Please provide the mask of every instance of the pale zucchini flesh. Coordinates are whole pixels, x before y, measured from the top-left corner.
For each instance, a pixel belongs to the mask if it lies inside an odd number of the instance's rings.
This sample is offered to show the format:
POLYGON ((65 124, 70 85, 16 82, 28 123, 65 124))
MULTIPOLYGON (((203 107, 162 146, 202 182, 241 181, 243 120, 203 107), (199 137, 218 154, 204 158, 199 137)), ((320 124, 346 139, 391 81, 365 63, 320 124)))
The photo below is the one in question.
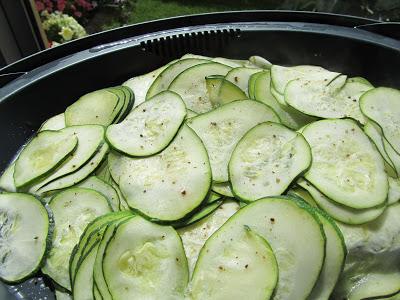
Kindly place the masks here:
POLYGON ((22 281, 29 277, 33 276, 37 270, 41 267, 51 241, 52 222, 46 209, 40 201, 31 195, 19 193, 5 193, 0 195, 0 279, 10 283, 22 281))
POLYGON ((186 114, 186 108, 184 103, 179 95, 169 91, 165 91, 158 94, 152 98, 136 107, 126 118, 123 122, 109 126, 106 132, 106 137, 111 146, 117 150, 131 156, 148 156, 159 152, 165 148, 171 142, 185 118, 186 114))
POLYGON ((234 214, 239 210, 239 205, 236 201, 230 200, 226 200, 222 205, 217 208, 214 212, 205 218, 197 222, 185 227, 181 228, 177 230, 182 240, 185 251, 187 257, 190 274, 193 274, 193 271, 200 252, 207 239, 217 230, 234 214))
POLYGON ((54 116, 45 121, 41 126, 38 131, 51 130, 60 130, 65 128, 66 126, 65 121, 65 117, 64 113, 60 113, 60 114, 54 116))
POLYGON ((383 134, 389 143, 398 154, 400 154, 400 105, 399 107, 400 99, 400 91, 392 88, 379 87, 369 91, 363 95, 360 101, 360 106, 363 113, 375 122, 382 128, 383 134))
POLYGON ((311 292, 313 287, 319 276, 323 264, 325 252, 325 237, 321 224, 310 207, 302 201, 289 198, 275 198, 264 198, 254 202, 242 208, 223 225, 224 231, 223 240, 227 241, 240 239, 241 231, 237 230, 246 225, 269 242, 277 260, 279 272, 279 277, 278 284, 275 291, 274 299, 306 299, 311 292), (302 238, 307 235, 307 239, 302 238))
POLYGON ((77 147, 78 139, 73 135, 67 132, 59 131, 50 131, 46 130, 41 132, 26 145, 19 155, 15 163, 14 174, 14 181, 17 188, 27 185, 50 172, 63 162, 68 156, 77 147))
POLYGON ((187 123, 197 134, 202 140, 207 150, 210 160, 212 170, 213 180, 217 182, 224 182, 228 181, 228 163, 234 148, 237 143, 248 130, 256 125, 266 121, 279 122, 279 118, 271 108, 261 103, 251 100, 239 100, 224 105, 210 112, 190 119, 187 123))
POLYGON ((2 189, 8 192, 16 192, 16 188, 13 175, 14 173, 15 163, 13 162, 6 168, 0 177, 0 189, 2 189))
POLYGON ((368 208, 379 206, 386 202, 388 191, 388 181, 386 173, 384 169, 384 160, 370 140, 354 121, 349 119, 341 120, 323 120, 312 123, 305 128, 302 133, 311 147, 312 155, 312 163, 310 168, 305 175, 305 178, 315 186, 324 194, 334 201, 346 206, 359 209, 368 208))
POLYGON ((229 164, 229 179, 232 185, 233 193, 243 201, 254 201, 263 197, 278 195, 282 194, 292 182, 297 177, 309 167, 311 163, 311 151, 309 145, 301 134, 295 132, 280 124, 269 122, 265 122, 258 125, 249 130, 239 142, 233 152, 229 164))
POLYGON ((203 113, 212 109, 211 101, 208 97, 205 78, 210 75, 225 75, 231 68, 222 64, 214 62, 205 63, 191 67, 180 73, 171 83, 168 89, 180 95, 185 103, 187 108, 192 110, 197 113, 203 113))
POLYGON ((199 206, 208 193, 211 183, 211 170, 206 149, 197 135, 188 127, 185 124, 179 131, 169 146, 157 155, 143 158, 134 158, 124 159, 122 175, 119 180, 119 187, 128 204, 132 209, 137 210, 150 218, 166 221, 175 221, 184 217, 199 206))
POLYGON ((234 196, 231 186, 230 182, 223 182, 221 183, 213 182, 211 188, 215 193, 225 196, 233 198, 234 196))
POLYGON ((99 193, 92 190, 80 188, 71 188, 58 194, 50 201, 49 205, 53 213, 55 225, 52 241, 52 247, 43 267, 42 272, 48 275, 58 284, 66 289, 71 290, 69 274, 69 259, 74 246, 78 243, 80 236, 89 222, 101 215, 111 212, 107 199, 99 193))
POLYGON ((280 119, 283 124, 293 129, 298 129, 303 126, 315 120, 314 118, 306 115, 286 105, 283 105, 273 96, 271 86, 271 78, 270 71, 264 71, 258 76, 254 85, 254 96, 255 100, 259 101, 271 107, 276 112, 280 119))
POLYGON ((245 95, 249 96, 248 84, 251 76, 252 75, 261 71, 261 69, 257 68, 238 67, 231 70, 226 74, 225 79, 236 85, 238 87, 245 93, 245 95))
POLYGON ((158 75, 149 88, 146 95, 146 99, 149 99, 161 92, 167 90, 172 81, 182 72, 187 69, 196 65, 202 64, 210 61, 206 59, 196 58, 184 58, 179 60, 174 63, 170 64, 160 73, 158 75))
POLYGON ((106 247, 103 259, 103 270, 105 279, 111 295, 114 300, 135 298, 140 299, 176 299, 183 298, 184 293, 188 280, 188 270, 187 263, 182 243, 177 233, 172 227, 157 225, 137 216, 124 223, 119 225, 114 235, 106 247))
POLYGON ((341 205, 333 201, 320 192, 317 188, 313 186, 308 182, 304 180, 299 180, 297 183, 303 188, 307 190, 310 194, 319 207, 326 212, 333 218, 338 221, 348 224, 357 225, 366 223, 371 221, 379 217, 386 209, 386 205, 382 205, 378 207, 363 209, 356 209, 341 205))
POLYGON ((278 268, 275 256, 270 246, 266 240, 247 225, 234 227, 229 223, 222 227, 208 239, 199 256, 192 279, 189 285, 189 295, 190 299, 218 299, 222 300, 226 299, 239 300, 247 298, 257 300, 270 299, 278 281, 278 268), (233 235, 236 238, 226 239, 233 235), (231 234, 232 230, 235 234, 231 234))

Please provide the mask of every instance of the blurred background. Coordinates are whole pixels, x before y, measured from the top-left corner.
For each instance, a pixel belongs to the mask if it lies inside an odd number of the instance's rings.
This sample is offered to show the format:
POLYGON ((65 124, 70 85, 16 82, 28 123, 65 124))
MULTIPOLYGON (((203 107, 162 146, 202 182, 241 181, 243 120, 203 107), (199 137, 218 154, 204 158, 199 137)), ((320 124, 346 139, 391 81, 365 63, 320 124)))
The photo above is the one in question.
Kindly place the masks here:
POLYGON ((0 0, 0 67, 40 50, 51 47, 98 32, 136 23, 167 17, 200 13, 241 10, 288 10, 326 12, 360 16, 385 21, 400 21, 400 0, 0 0))

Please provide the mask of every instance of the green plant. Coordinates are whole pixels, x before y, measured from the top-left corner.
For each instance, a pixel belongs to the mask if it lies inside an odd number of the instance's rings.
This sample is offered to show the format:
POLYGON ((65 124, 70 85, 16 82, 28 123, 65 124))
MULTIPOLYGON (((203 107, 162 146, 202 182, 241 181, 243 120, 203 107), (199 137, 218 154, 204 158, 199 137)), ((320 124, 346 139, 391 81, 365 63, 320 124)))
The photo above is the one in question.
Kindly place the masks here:
POLYGON ((43 20, 42 25, 50 42, 52 46, 57 43, 61 43, 86 36, 87 34, 85 30, 74 18, 70 16, 57 11, 49 14, 46 10, 41 13, 43 20))

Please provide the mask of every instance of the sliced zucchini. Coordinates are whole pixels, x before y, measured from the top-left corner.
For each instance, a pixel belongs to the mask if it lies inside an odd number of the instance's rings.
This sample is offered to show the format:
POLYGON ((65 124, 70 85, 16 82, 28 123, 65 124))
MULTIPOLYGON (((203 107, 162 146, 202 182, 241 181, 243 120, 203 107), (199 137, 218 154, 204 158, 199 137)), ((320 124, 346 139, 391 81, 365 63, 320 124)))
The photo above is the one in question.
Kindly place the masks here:
POLYGON ((244 66, 248 61, 244 60, 230 59, 222 57, 214 57, 216 58, 211 58, 212 61, 215 62, 223 64, 228 66, 232 68, 235 68, 244 66))
POLYGON ((68 127, 60 131, 72 134, 78 138, 78 145, 74 152, 70 156, 61 166, 42 180, 30 188, 30 192, 34 193, 42 187, 47 184, 56 179, 64 176, 74 172, 89 161, 99 148, 104 142, 104 134, 105 132, 104 127, 97 125, 85 125, 81 126, 76 126, 68 127))
POLYGON ((231 183, 229 182, 225 182, 219 183, 213 182, 211 188, 214 192, 219 194, 225 196, 233 198, 234 196, 233 191, 232 193, 231 183))
POLYGON ((195 133, 188 126, 183 125, 170 145, 160 153, 156 155, 144 158, 131 158, 123 160, 123 173, 119 180, 119 186, 122 193, 125 197, 128 204, 132 209, 137 210, 150 218, 166 221, 175 221, 184 217, 199 206, 208 193, 211 183, 211 171, 207 153, 201 141, 195 133))
POLYGON ((359 226, 354 226, 337 223, 344 236, 348 251, 345 268, 332 297, 334 299, 367 299, 386 298, 400 290, 400 278, 399 261, 400 246, 399 242, 400 222, 398 217, 400 213, 400 204, 396 203, 388 207, 382 215, 372 222, 359 226))
POLYGON ((268 121, 279 122, 279 118, 271 108, 261 103, 251 100, 241 100, 226 104, 210 112, 190 119, 187 123, 199 136, 202 140, 208 152, 212 170, 213 180, 217 182, 224 182, 228 181, 228 163, 233 150, 237 143, 248 130, 258 124, 268 121))
POLYGON ((200 253, 190 285, 190 289, 189 293, 192 299, 258 299, 262 300, 266 299, 270 299, 278 281, 278 268, 275 256, 268 242, 248 226, 232 226, 228 220, 228 224, 224 225, 215 233, 209 238, 200 253), (230 236, 230 240, 225 237, 230 236), (233 235, 236 239, 232 239, 233 235))
POLYGON ((126 86, 130 88, 133 92, 135 96, 135 101, 134 106, 136 106, 142 103, 146 100, 146 95, 147 93, 149 88, 160 73, 164 70, 170 65, 168 64, 172 64, 177 61, 171 61, 170 63, 163 66, 153 71, 143 75, 134 77, 128 80, 121 85, 126 86))
MULTIPOLYGON (((317 203, 316 202, 309 192, 305 189, 299 186, 293 186, 287 193, 287 195, 290 196, 299 198, 307 202, 310 206, 314 207, 318 207, 317 203)), ((298 182, 300 182, 301 179, 300 178, 298 182)))
POLYGON ((97 250, 95 261, 93 267, 93 278, 94 284, 97 288, 100 294, 104 300, 112 300, 112 297, 110 293, 106 282, 105 281, 103 270, 103 266, 102 264, 103 260, 104 252, 108 243, 115 233, 116 228, 122 223, 127 221, 134 216, 126 217, 117 220, 108 224, 106 230, 105 230, 97 250))
POLYGON ((362 77, 350 77, 352 78, 348 78, 348 82, 355 83, 359 83, 371 86, 372 87, 374 86, 366 79, 362 77))
POLYGON ((207 76, 214 75, 225 75, 231 68, 222 64, 214 62, 204 63, 189 68, 179 74, 171 83, 168 89, 180 95, 185 103, 187 108, 199 113, 203 113, 211 110, 212 106, 209 98, 208 97, 205 79, 207 76))
POLYGON ((114 110, 120 101, 123 101, 114 93, 108 89, 102 89, 84 95, 66 109, 65 114, 65 120, 66 126, 81 125, 85 125, 89 124, 94 125, 100 125, 109 126, 113 121, 116 114, 113 114, 114 110))
POLYGON ((248 90, 249 98, 255 100, 255 84, 259 76, 260 76, 265 72, 261 71, 256 73, 255 73, 250 76, 248 83, 248 90))
POLYGON ((174 228, 178 228, 188 226, 193 224, 197 222, 206 217, 215 211, 221 205, 223 201, 221 200, 217 200, 203 207, 197 212, 194 215, 175 225, 174 224, 174 228))
POLYGON ((130 208, 127 203, 126 199, 122 193, 117 183, 113 180, 112 180, 111 184, 113 188, 117 191, 118 196, 120 200, 119 205, 119 210, 122 211, 126 210, 130 210, 130 208))
POLYGON ((284 96, 285 90, 289 82, 297 79, 301 79, 316 80, 328 83, 330 82, 340 75, 340 73, 334 72, 329 71, 321 67, 317 66, 303 65, 291 67, 286 67, 275 65, 271 66, 271 75, 272 83, 277 92, 284 96))
POLYGON ((113 299, 181 299, 183 297, 188 280, 188 271, 187 262, 181 240, 176 232, 172 227, 157 225, 137 216, 124 223, 119 225, 113 237, 108 243, 103 256, 103 271, 106 282, 113 299))
POLYGON ((186 59, 181 59, 169 65, 160 73, 158 75, 149 88, 146 95, 146 99, 150 99, 157 94, 168 89, 169 86, 176 76, 178 76, 180 73, 189 68, 203 63, 209 62, 211 61, 207 59, 193 58, 184 58, 186 59))
POLYGON ((289 82, 285 90, 285 102, 297 110, 312 116, 324 118, 341 118, 350 117, 355 119, 364 125, 367 121, 361 112, 359 104, 359 99, 364 93, 373 87, 359 83, 346 83, 343 87, 343 81, 347 78, 342 75, 328 84, 324 81, 318 80, 299 79, 289 82))
POLYGON ((388 180, 385 172, 383 159, 375 147, 366 135, 358 126, 355 121, 348 119, 342 120, 323 120, 315 122, 305 127, 302 133, 311 147, 312 155, 312 165, 304 177, 309 181, 320 191, 334 201, 352 208, 361 209, 374 207, 385 204, 388 192, 388 180))
MULTIPOLYGON (((221 229, 224 235, 219 235, 217 231, 214 235, 220 236, 221 239, 227 242, 231 240, 239 240, 242 233, 241 228, 246 225, 256 232, 269 242, 278 262, 279 274, 279 279, 274 298, 277 299, 306 299, 311 292, 318 278, 323 265, 325 253, 325 236, 321 223, 312 208, 303 201, 294 198, 274 197, 269 198, 264 198, 247 205, 241 209, 225 223, 221 229)), ((198 271, 196 267, 194 274, 198 271)))
POLYGON ((266 122, 258 125, 249 130, 238 143, 232 153, 228 168, 229 173, 229 177, 234 195, 246 202, 253 201, 264 197, 282 194, 292 182, 297 177, 303 172, 308 169, 311 163, 311 152, 310 147, 302 135, 291 130, 280 124, 270 122, 266 122))
POLYGON ((234 102, 232 101, 247 99, 246 94, 237 86, 229 81, 225 79, 221 76, 207 76, 206 79, 206 83, 208 95, 210 101, 214 107, 217 107, 227 103, 234 102))
POLYGON ((389 186, 388 199, 388 205, 394 204, 400 200, 400 179, 398 178, 396 178, 388 177, 389 186))
POLYGON ((223 203, 219 208, 205 218, 197 222, 185 227, 178 229, 178 232, 181 237, 184 247, 188 262, 190 274, 192 274, 197 260, 200 252, 207 239, 218 229, 234 214, 239 210, 239 205, 236 201, 228 200, 223 203))
POLYGON ((108 144, 104 143, 103 144, 96 154, 82 167, 78 170, 73 173, 67 175, 52 181, 39 189, 37 193, 42 195, 49 192, 73 186, 88 177, 100 164, 103 160, 107 153, 109 148, 108 144))
POLYGON ((186 119, 187 119, 197 116, 198 114, 193 111, 192 111, 188 109, 186 111, 186 119))
POLYGON ((72 298, 71 294, 68 293, 57 289, 55 289, 55 296, 56 300, 72 300, 72 298))
POLYGON ((117 150, 126 154, 133 156, 145 156, 152 155, 161 151, 171 142, 185 118, 186 114, 186 108, 182 98, 177 94, 169 91, 165 91, 158 94, 152 98, 136 107, 131 112, 122 123, 109 126, 106 132, 106 137, 110 145, 117 150))
POLYGON ((44 176, 53 170, 62 163, 77 146, 78 140, 75 136, 70 133, 63 131, 52 131, 46 130, 38 133, 23 149, 15 162, 14 173, 14 181, 17 188, 23 187, 44 176))
POLYGON ((366 223, 371 221, 379 217, 386 209, 386 205, 382 205, 379 207, 370 208, 366 209, 356 209, 341 205, 333 201, 327 197, 323 194, 317 189, 308 182, 300 179, 297 183, 303 188, 307 190, 310 194, 319 207, 328 213, 334 219, 344 223, 349 224, 357 225, 366 223))
POLYGON ((55 227, 52 242, 52 247, 45 264, 41 271, 49 276, 59 285, 70 291, 71 289, 69 274, 69 261, 72 250, 79 240, 79 238, 88 223, 101 215, 111 212, 110 207, 106 198, 98 192, 92 190, 81 188, 72 188, 59 193, 50 201, 49 205, 54 215, 55 227))
POLYGON ((270 62, 266 59, 260 56, 256 56, 251 56, 249 59, 250 62, 254 65, 260 68, 266 69, 270 69, 272 67, 272 63, 270 62))
POLYGON ((298 129, 303 126, 311 122, 315 121, 315 118, 306 115, 286 105, 283 105, 278 102, 272 94, 271 83, 271 76, 269 71, 264 71, 258 76, 254 85, 254 99, 263 103, 271 107, 277 114, 281 120, 282 124, 283 124, 293 129, 298 129))
POLYGON ((130 217, 134 214, 125 211, 123 212, 111 213, 99 216, 88 224, 81 235, 80 234, 79 242, 77 243, 72 251, 69 262, 69 273, 71 285, 72 287, 75 280, 76 271, 79 265, 82 260, 90 250, 91 246, 95 243, 102 239, 103 234, 106 229, 107 225, 113 222, 125 218, 130 217))
POLYGON ((315 210, 322 224, 326 238, 326 246, 324 262, 320 275, 308 299, 311 300, 317 300, 330 299, 330 295, 331 295, 342 271, 343 270, 347 253, 347 250, 342 232, 331 217, 323 211, 316 208, 315 210))
POLYGON ((365 125, 363 129, 364 131, 372 141, 373 141, 379 152, 385 161, 389 166, 391 169, 391 173, 393 173, 397 175, 397 171, 392 161, 388 155, 386 149, 385 151, 384 143, 380 128, 377 125, 370 121, 368 121, 365 125))
POLYGON ((54 116, 45 121, 41 126, 38 131, 51 130, 60 130, 65 128, 66 126, 65 121, 65 117, 64 113, 60 113, 60 114, 54 116))
MULTIPOLYGON (((385 151, 392 162, 397 174, 400 174, 400 156, 394 149, 383 135, 382 139, 385 151)), ((379 128, 378 126, 377 128, 379 128)))
POLYGON ((16 192, 16 188, 13 175, 14 173, 15 163, 13 162, 5 169, 3 173, 0 177, 0 189, 2 189, 9 192, 16 192))
POLYGON ((366 93, 361 97, 360 104, 361 110, 366 116, 374 121, 382 128, 383 134, 389 143, 398 154, 400 154, 400 105, 399 107, 400 99, 400 91, 392 88, 379 87, 371 90, 366 93))
POLYGON ((111 174, 108 167, 108 158, 101 163, 95 171, 94 173, 97 177, 105 182, 110 184, 112 179, 111 176, 111 174))
POLYGON ((204 201, 204 203, 209 204, 210 204, 218 200, 221 200, 222 196, 219 194, 212 191, 210 191, 209 195, 207 197, 204 201))
POLYGON ((2 193, 0 197, 0 280, 10 283, 13 283, 22 281, 29 277, 33 276, 41 266, 51 244, 52 222, 46 209, 40 201, 31 195, 19 193, 2 193))
POLYGON ((117 193, 115 189, 109 184, 95 176, 91 176, 75 186, 80 187, 92 189, 104 195, 108 200, 111 206, 113 211, 118 211, 119 209, 119 198, 117 193))
POLYGON ((93 299, 93 268, 99 244, 98 240, 91 248, 87 254, 82 260, 76 272, 75 280, 72 289, 72 293, 73 299, 78 300, 80 299, 89 300, 93 299))
POLYGON ((240 88, 247 96, 249 95, 248 86, 249 80, 251 76, 252 75, 261 71, 261 69, 257 68, 238 67, 231 70, 226 74, 225 79, 231 82, 240 88))

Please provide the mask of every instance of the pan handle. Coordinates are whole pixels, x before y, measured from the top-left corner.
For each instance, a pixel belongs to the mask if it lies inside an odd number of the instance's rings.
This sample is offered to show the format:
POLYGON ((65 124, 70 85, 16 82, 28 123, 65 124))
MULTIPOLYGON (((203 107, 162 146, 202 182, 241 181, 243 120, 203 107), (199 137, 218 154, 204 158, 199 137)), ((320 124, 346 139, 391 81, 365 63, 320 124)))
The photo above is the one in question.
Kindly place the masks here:
POLYGON ((367 24, 355 26, 354 28, 364 30, 370 32, 379 34, 383 36, 389 37, 400 41, 400 22, 379 22, 375 23, 367 24))

